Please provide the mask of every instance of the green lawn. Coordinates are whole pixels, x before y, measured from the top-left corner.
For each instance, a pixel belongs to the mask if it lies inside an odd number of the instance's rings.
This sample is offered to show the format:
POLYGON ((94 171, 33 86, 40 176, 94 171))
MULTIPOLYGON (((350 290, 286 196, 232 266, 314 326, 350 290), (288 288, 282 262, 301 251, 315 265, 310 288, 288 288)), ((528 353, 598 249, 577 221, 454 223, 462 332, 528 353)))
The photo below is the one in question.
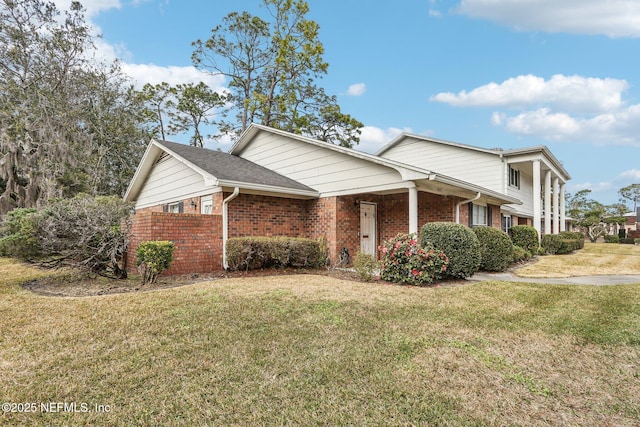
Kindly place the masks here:
POLYGON ((640 416, 640 285, 589 287, 495 282, 424 288, 350 282, 322 276, 300 275, 221 280, 166 290, 80 298, 43 297, 21 289, 17 283, 45 273, 0 258, 0 395, 5 402, 37 404, 35 413, 2 412, 1 425, 316 425, 593 425, 638 426, 640 416), (66 409, 51 402, 67 402, 66 409), (42 412, 47 406, 59 412, 42 412))

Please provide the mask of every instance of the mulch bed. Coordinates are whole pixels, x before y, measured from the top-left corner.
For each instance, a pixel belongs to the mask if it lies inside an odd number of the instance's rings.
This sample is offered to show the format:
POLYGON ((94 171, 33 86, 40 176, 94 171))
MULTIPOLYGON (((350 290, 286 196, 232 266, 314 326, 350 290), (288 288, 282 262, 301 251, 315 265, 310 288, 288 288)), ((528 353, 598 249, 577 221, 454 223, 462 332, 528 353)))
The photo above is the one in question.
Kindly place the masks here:
MULTIPOLYGON (((227 272, 223 271, 203 274, 194 274, 170 276, 160 276, 155 284, 142 286, 138 276, 120 280, 106 278, 79 271, 69 270, 69 274, 56 275, 29 281, 21 284, 22 288, 43 296, 66 297, 80 297, 135 292, 140 292, 171 288, 211 281, 230 278, 246 278, 270 276, 304 274, 329 276, 337 279, 362 282, 358 274, 351 270, 339 269, 267 269, 261 270, 227 272)), ((449 280, 430 285, 433 287, 448 286, 458 286, 470 283, 464 280, 449 280)), ((396 286, 392 283, 381 281, 371 283, 381 283, 396 286)))

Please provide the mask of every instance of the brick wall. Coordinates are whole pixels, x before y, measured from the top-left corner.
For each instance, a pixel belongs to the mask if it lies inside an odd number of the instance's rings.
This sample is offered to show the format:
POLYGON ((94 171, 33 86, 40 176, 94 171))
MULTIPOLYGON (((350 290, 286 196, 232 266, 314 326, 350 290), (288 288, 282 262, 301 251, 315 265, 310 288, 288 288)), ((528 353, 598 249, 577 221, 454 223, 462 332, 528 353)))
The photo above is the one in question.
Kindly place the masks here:
POLYGON ((172 263, 166 274, 203 273, 222 269, 222 217, 217 215, 183 214, 164 213, 151 210, 137 211, 133 218, 132 236, 127 255, 127 267, 131 272, 136 270, 136 249, 141 242, 151 240, 166 240, 174 242, 175 246, 172 263))
POLYGON ((246 194, 241 194, 228 203, 229 237, 256 236, 274 236, 307 237, 308 233, 307 227, 308 221, 308 203, 303 200, 292 199, 246 194))
POLYGON ((337 197, 328 197, 326 198, 316 199, 307 201, 307 237, 314 239, 324 238, 327 242, 327 247, 330 259, 335 261, 340 249, 336 250, 337 230, 336 212, 337 206, 337 197))
MULTIPOLYGON (((360 249, 360 203, 366 202, 375 203, 377 207, 376 240, 378 245, 400 233, 408 233, 408 192, 384 195, 367 194, 303 200, 245 194, 240 194, 229 203, 229 237, 256 236, 280 236, 305 237, 314 239, 325 238, 331 261, 336 262, 341 248, 346 247, 353 258, 360 249)), ((231 193, 214 193, 213 198, 213 215, 199 215, 200 198, 193 198, 197 207, 190 207, 192 198, 183 200, 185 214, 162 213, 162 205, 137 211, 134 224, 134 236, 128 258, 129 268, 135 268, 135 249, 140 242, 146 240, 169 240, 177 243, 173 263, 169 274, 212 271, 222 269, 222 200, 231 193)), ((455 222, 455 208, 462 198, 418 192, 418 226, 434 221, 455 222)), ((501 227, 500 208, 493 206, 492 226, 501 227)), ((460 223, 468 224, 469 206, 463 204, 460 208, 460 223)))

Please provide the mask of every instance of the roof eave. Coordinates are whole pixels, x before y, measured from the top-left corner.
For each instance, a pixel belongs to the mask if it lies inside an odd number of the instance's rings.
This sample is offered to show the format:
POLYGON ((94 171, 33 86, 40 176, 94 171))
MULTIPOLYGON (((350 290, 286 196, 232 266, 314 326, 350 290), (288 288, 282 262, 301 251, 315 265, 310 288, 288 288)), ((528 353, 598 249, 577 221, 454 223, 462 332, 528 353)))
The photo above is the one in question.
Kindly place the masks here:
POLYGON ((218 185, 221 187, 225 187, 238 188, 242 190, 249 190, 267 193, 274 193, 306 198, 318 198, 320 194, 315 190, 293 189, 295 188, 282 187, 260 184, 226 180, 218 180, 218 185))

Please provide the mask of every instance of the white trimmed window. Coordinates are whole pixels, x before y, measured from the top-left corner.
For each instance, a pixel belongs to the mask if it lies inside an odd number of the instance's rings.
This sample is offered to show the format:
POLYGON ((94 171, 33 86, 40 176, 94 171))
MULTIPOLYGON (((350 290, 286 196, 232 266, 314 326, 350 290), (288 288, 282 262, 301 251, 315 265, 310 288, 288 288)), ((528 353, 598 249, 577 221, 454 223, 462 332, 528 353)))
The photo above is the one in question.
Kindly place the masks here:
POLYGON ((179 202, 174 202, 176 203, 172 203, 168 204, 167 211, 167 212, 172 213, 181 213, 181 203, 179 202))
POLYGON ((213 205, 212 196, 205 196, 201 198, 201 214, 212 214, 213 209, 213 205))
POLYGON ((520 189, 520 171, 510 166, 509 167, 509 185, 512 187, 520 189))
POLYGON ((502 218, 502 230, 505 232, 509 232, 512 226, 512 217, 509 215, 503 215, 502 218))
POLYGON ((487 220, 488 216, 488 210, 487 206, 473 204, 472 211, 472 226, 485 226, 489 224, 487 220))

